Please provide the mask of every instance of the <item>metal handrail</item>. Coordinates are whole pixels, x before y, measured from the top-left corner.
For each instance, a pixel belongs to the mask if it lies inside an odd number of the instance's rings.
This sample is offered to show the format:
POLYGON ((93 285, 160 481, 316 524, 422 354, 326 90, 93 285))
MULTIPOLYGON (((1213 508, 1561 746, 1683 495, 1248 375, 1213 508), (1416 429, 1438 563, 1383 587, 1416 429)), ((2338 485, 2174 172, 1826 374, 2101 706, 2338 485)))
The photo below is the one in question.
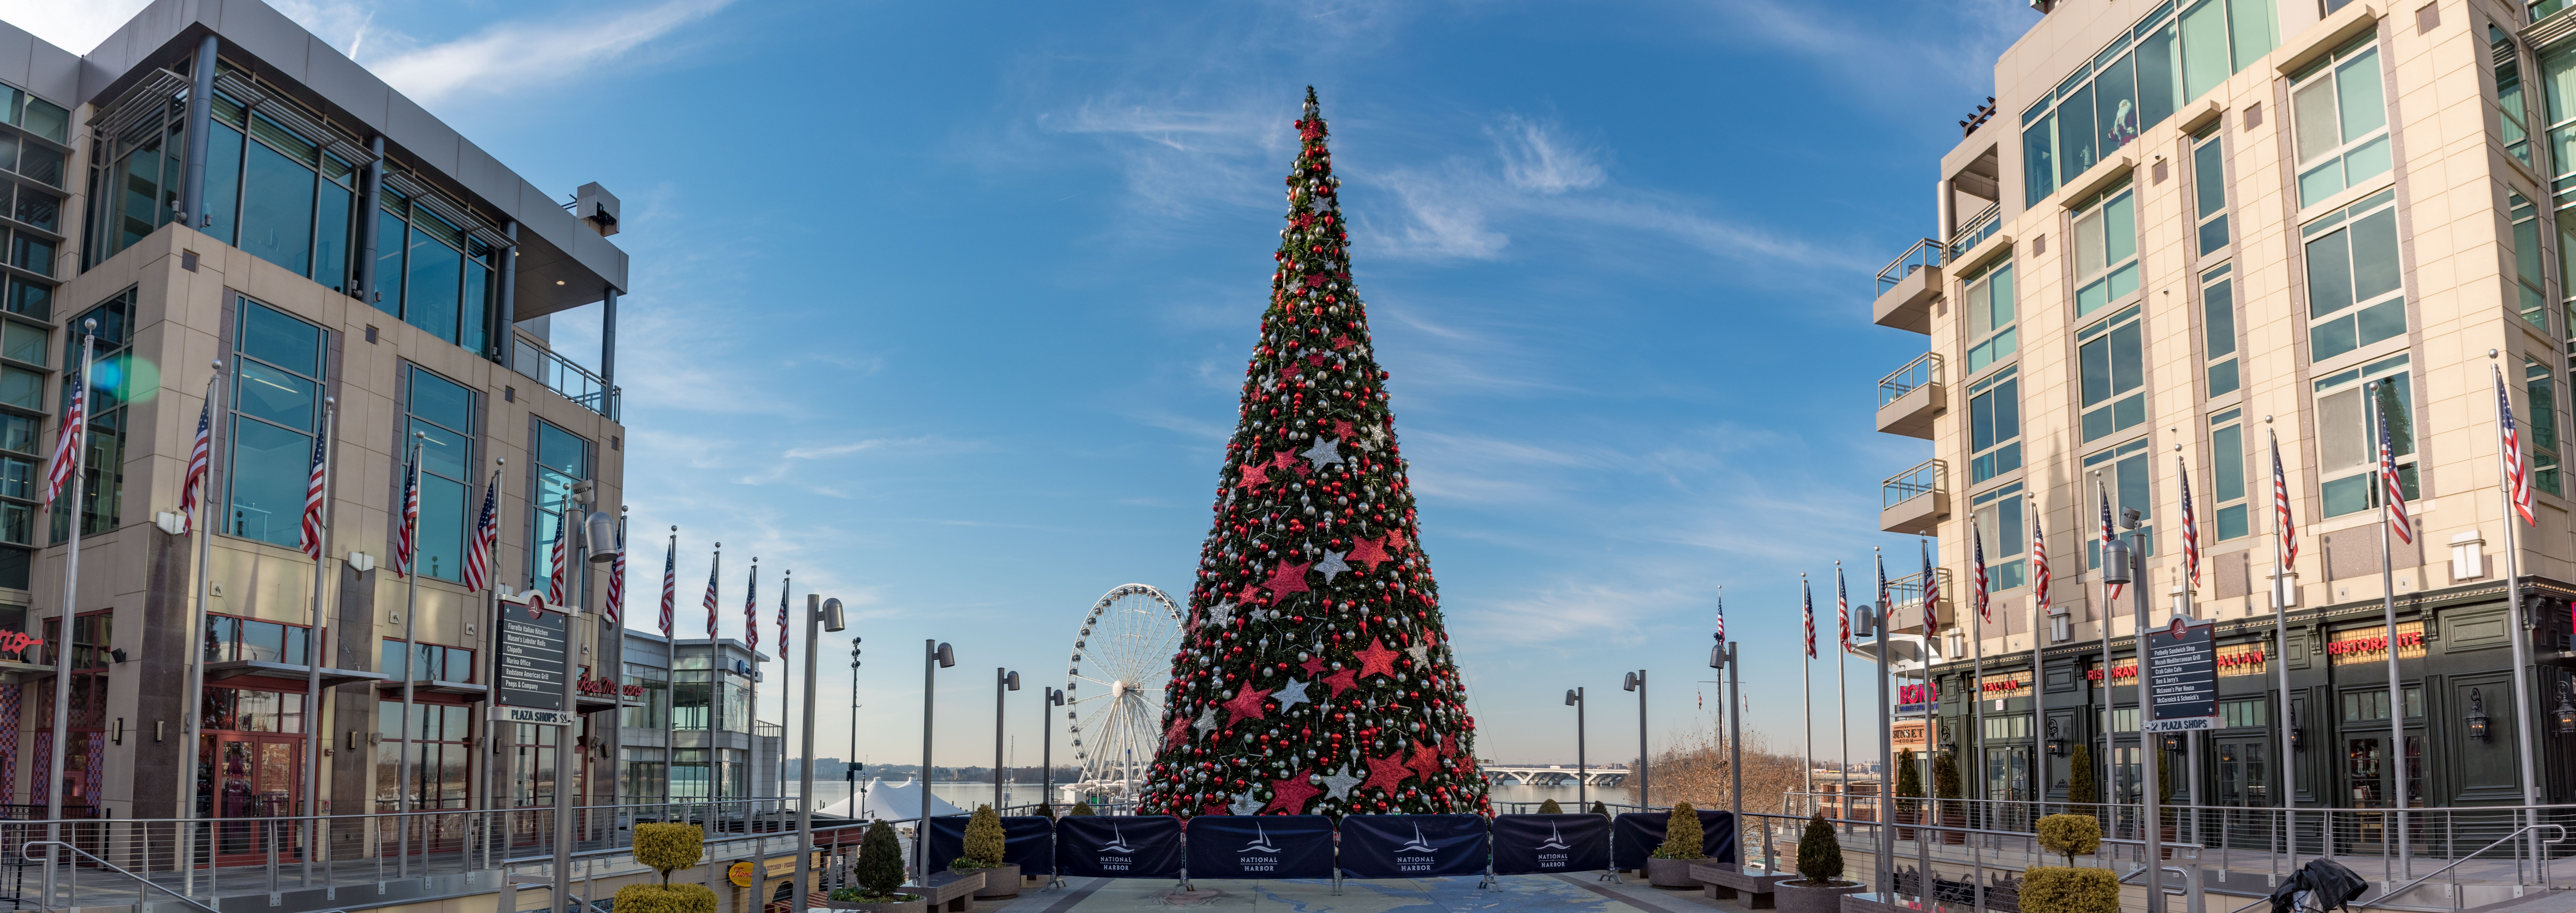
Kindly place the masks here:
POLYGON ((1927 352, 1882 378, 1879 384, 1879 407, 1883 408, 1898 399, 1920 388, 1943 382, 1943 361, 1938 353, 1927 352))
POLYGON ((1878 275, 1878 294, 1883 294, 1906 277, 1923 268, 1940 266, 1943 261, 1943 247, 1936 239, 1922 238, 1882 269, 1878 275))
POLYGON ((32 848, 40 846, 57 846, 73 854, 87 859, 102 868, 160 891, 207 913, 221 913, 216 910, 182 894, 144 878, 86 852, 67 842, 55 840, 38 840, 25 843, 21 848, 22 855, 31 858, 37 857, 32 848))
POLYGON ((1953 262, 1961 254, 1997 233, 2000 226, 2000 203, 1988 207, 1965 222, 1953 235, 1945 253, 1953 262))
POLYGON ((2561 843, 2567 839, 2567 829, 2563 825, 2547 823, 2525 825, 2474 852, 2457 858, 2433 871, 2397 887, 2385 890, 2375 899, 2384 901, 2419 885, 2433 877, 2478 857, 2483 853, 2524 834, 2542 828, 2556 829, 2558 837, 2543 842, 2549 845, 2561 843))
POLYGON ((1942 491, 1946 484, 1946 464, 1938 459, 1928 461, 1889 477, 1882 482, 1883 508, 1890 508, 1913 498, 1942 491))

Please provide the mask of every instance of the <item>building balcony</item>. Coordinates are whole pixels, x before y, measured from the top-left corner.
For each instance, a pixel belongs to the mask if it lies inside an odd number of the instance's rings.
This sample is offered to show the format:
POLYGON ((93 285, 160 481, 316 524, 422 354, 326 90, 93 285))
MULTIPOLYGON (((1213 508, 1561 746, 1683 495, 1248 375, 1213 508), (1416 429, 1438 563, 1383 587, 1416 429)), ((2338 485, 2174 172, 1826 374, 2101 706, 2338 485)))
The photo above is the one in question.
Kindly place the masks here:
POLYGON ((1880 326, 1920 333, 1929 334, 1930 303, 1942 290, 1943 245, 1926 237, 1920 240, 1880 272, 1877 279, 1878 292, 1873 308, 1874 322, 1880 326))
MULTIPOLYGON (((1924 609, 1924 576, 1920 572, 1889 580, 1888 586, 1892 630, 1926 635, 1924 609)), ((1940 585, 1934 605, 1934 620, 1946 624, 1955 623, 1957 617, 1953 610, 1960 594, 1953 589, 1955 578, 1947 568, 1935 568, 1932 572, 1940 585)), ((1931 652, 1936 656, 1941 654, 1940 644, 1934 643, 1931 652)))
POLYGON ((515 335, 516 349, 512 362, 513 368, 567 399, 613 421, 621 421, 620 389, 606 384, 599 375, 563 357, 544 345, 525 335, 515 335))
POLYGON ((1943 361, 1937 353, 1925 353, 1879 381, 1876 426, 1878 431, 1929 440, 1933 437, 1933 420, 1946 410, 1943 368, 1943 361))
POLYGON ((1936 458, 1883 481, 1881 528, 1885 532, 1926 534, 1938 519, 1949 514, 1946 464, 1936 458))
POLYGON ((2001 227, 1999 204, 1989 206, 1963 223, 1947 244, 1946 256, 1947 262, 1958 263, 1961 257, 1985 241, 1997 235, 2001 227))

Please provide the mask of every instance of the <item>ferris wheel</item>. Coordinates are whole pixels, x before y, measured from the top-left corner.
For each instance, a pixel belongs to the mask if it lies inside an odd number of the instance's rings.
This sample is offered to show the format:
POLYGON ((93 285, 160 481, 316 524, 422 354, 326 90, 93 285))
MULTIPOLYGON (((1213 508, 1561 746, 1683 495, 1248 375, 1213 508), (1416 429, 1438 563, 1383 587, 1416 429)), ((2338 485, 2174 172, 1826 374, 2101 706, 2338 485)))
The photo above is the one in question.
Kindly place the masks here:
POLYGON ((1181 636, 1182 610, 1164 593, 1151 585, 1127 584, 1112 589, 1094 604, 1081 626, 1073 647, 1065 689, 1072 742, 1083 783, 1132 793, 1132 785, 1141 782, 1159 746, 1162 720, 1161 689, 1170 675, 1171 658, 1181 636))

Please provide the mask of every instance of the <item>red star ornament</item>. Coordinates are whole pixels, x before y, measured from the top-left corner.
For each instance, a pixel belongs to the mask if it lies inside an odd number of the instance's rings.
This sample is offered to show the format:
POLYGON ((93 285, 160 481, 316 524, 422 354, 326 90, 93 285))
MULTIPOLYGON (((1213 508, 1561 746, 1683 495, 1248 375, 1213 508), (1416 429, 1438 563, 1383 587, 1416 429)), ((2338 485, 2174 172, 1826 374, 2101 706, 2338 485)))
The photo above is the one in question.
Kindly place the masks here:
POLYGON ((1415 747, 1405 765, 1419 772, 1423 780, 1428 783, 1440 768, 1441 752, 1429 742, 1419 742, 1415 747))
POLYGON ((1320 353, 1307 355, 1305 361, 1310 365, 1319 369, 1325 360, 1325 356, 1320 353))
POLYGON ((1297 456, 1297 451, 1291 449, 1275 451, 1274 457, 1269 464, 1283 469, 1294 467, 1301 462, 1297 456))
POLYGON ((1373 573, 1377 564, 1392 560, 1383 547, 1384 535, 1375 539, 1366 539, 1356 540, 1355 546, 1345 559, 1350 562, 1367 564, 1373 573))
POLYGON ((1402 782, 1415 773, 1396 755, 1391 754, 1384 758, 1367 758, 1366 762, 1370 770, 1369 776, 1359 788, 1364 790, 1374 787, 1381 787, 1393 795, 1402 782))
POLYGON ((1285 814, 1304 814, 1304 805, 1314 797, 1322 794, 1323 790, 1307 782, 1312 770, 1301 770, 1286 779, 1271 781, 1273 796, 1263 809, 1265 813, 1275 808, 1283 809, 1285 814))
POLYGON ((1457 755, 1458 751, 1457 741, 1454 733, 1443 735, 1440 746, 1440 752, 1443 757, 1453 757, 1457 755))
POLYGON ((1242 471, 1238 487, 1247 488, 1253 488, 1269 484, 1266 475, 1269 470, 1269 463, 1247 463, 1242 471))
POLYGON ((1331 343, 1332 347, 1337 350, 1346 348, 1354 344, 1353 340, 1345 334, 1335 336, 1331 343))
POLYGON ((1281 596, 1289 593, 1311 591, 1304 578, 1314 562, 1300 564, 1282 561, 1275 570, 1272 576, 1262 586, 1281 596))
POLYGON ((1181 743, 1192 722, 1188 717, 1176 716, 1171 725, 1167 730, 1164 748, 1167 751, 1181 743))
POLYGON ((1339 439, 1349 439, 1354 432, 1353 424, 1346 420, 1336 420, 1333 424, 1335 437, 1339 439))
POLYGON ((1201 814, 1211 816, 1226 815, 1230 815, 1230 808, 1225 805, 1208 805, 1203 808, 1201 814))
POLYGON ((1321 679, 1326 685, 1330 686, 1332 695, 1337 698, 1345 690, 1356 687, 1357 671, 1349 669, 1344 669, 1321 679))
POLYGON ((1325 660, 1319 654, 1299 665, 1311 675, 1322 675, 1325 665, 1325 660))
POLYGON ((1227 722, 1229 726, 1245 718, 1262 719, 1266 717, 1265 701, 1273 691, 1267 690, 1256 690, 1247 684, 1239 688, 1237 695, 1222 705, 1229 711, 1229 718, 1227 722))
POLYGON ((1363 678, 1373 674, 1381 674, 1391 677, 1395 674, 1393 663, 1400 652, 1384 647, 1380 639, 1373 638, 1369 648, 1355 653, 1362 663, 1357 675, 1363 678))

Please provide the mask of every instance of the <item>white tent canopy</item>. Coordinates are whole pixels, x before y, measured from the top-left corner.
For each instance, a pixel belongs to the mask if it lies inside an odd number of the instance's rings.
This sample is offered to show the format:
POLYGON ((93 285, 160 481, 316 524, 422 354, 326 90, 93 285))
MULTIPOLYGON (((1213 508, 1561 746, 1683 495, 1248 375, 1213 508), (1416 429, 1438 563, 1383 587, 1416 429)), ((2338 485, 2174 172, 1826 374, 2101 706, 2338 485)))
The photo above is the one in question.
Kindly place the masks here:
MULTIPOLYGON (((923 785, 915 778, 899 784, 887 784, 880 778, 872 778, 865 785, 861 794, 817 810, 818 814, 858 819, 906 820, 920 818, 923 785)), ((929 799, 931 816, 959 815, 967 812, 933 795, 929 799)))

